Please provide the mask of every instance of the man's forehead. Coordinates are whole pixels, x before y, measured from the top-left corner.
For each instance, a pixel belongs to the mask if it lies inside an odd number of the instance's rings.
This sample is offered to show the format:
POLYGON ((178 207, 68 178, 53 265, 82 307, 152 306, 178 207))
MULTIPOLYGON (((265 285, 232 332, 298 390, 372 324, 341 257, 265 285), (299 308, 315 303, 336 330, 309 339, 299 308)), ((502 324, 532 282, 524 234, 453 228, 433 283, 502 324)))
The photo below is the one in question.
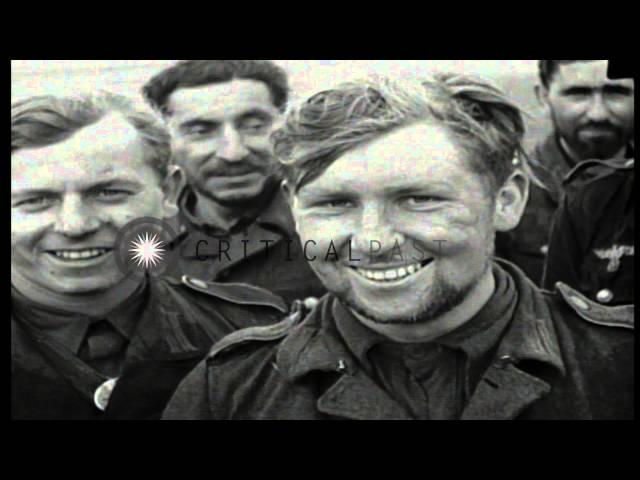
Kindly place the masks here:
POLYGON ((389 132, 369 142, 360 145, 342 155, 331 164, 321 176, 303 188, 309 187, 308 191, 338 189, 348 186, 358 189, 367 190, 377 186, 381 189, 396 188, 413 188, 417 186, 440 185, 458 175, 468 173, 464 157, 464 151, 457 145, 443 126, 429 122, 422 122, 389 132))
POLYGON ((226 82, 193 87, 182 87, 173 92, 169 97, 168 104, 173 116, 181 118, 209 115, 223 117, 239 115, 248 110, 255 109, 277 112, 269 89, 265 83, 256 80, 246 79, 236 79, 226 82))
POLYGON ((608 60, 594 60, 590 61, 579 61, 563 64, 559 64, 553 80, 561 86, 574 85, 596 86, 601 85, 621 85, 633 88, 634 83, 632 79, 609 79, 607 76, 608 60))
POLYGON ((83 175, 90 177, 109 175, 115 170, 117 165, 136 168, 135 161, 144 159, 144 151, 142 143, 135 128, 120 115, 115 113, 107 116, 96 123, 83 128, 64 141, 43 147, 22 149, 12 154, 12 178, 19 178, 23 173, 28 173, 31 182, 38 183, 38 179, 45 180, 44 170, 61 181, 66 177, 78 178, 83 175), (42 170, 42 175, 33 173, 42 170))

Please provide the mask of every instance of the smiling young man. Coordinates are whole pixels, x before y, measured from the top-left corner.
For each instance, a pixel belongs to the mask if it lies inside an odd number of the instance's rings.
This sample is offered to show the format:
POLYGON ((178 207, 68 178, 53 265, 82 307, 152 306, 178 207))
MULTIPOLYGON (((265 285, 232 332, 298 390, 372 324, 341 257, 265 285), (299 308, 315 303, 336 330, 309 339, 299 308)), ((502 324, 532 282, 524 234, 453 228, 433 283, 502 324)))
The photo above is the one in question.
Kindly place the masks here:
POLYGON ((629 78, 621 79, 608 78, 607 72, 609 60, 539 60, 540 83, 536 87, 536 95, 550 120, 552 128, 551 133, 537 145, 530 155, 530 166, 538 181, 531 184, 529 200, 521 221, 517 228, 508 233, 498 233, 496 240, 496 254, 518 265, 537 284, 541 284, 544 263, 549 249, 549 237, 552 219, 560 204, 568 182, 574 186, 579 185, 612 168, 624 168, 625 163, 633 157, 634 107, 634 80, 629 78))
POLYGON ((186 172, 187 184, 179 199, 180 214, 177 221, 182 232, 175 244, 180 255, 179 266, 182 271, 209 280, 247 283, 268 289, 281 296, 289 303, 297 299, 325 294, 325 289, 306 263, 286 199, 280 188, 281 178, 274 160, 270 135, 280 119, 288 97, 287 74, 273 62, 264 60, 188 60, 179 62, 156 75, 144 86, 143 93, 148 102, 161 113, 171 133, 174 160, 186 172))
POLYGON ((442 74, 420 83, 401 83, 381 78, 346 84, 318 94, 290 110, 282 130, 276 133, 276 150, 284 168, 291 205, 301 239, 315 258, 309 263, 330 292, 307 315, 297 312, 275 326, 237 331, 220 341, 178 388, 162 418, 169 419, 486 419, 625 418, 633 416, 633 308, 612 309, 594 304, 562 284, 559 293, 543 293, 514 265, 492 259, 495 231, 507 231, 517 225, 527 199, 528 181, 522 170, 521 141, 524 130, 519 110, 494 87, 478 79, 442 74))
POLYGON ((92 97, 60 98, 51 96, 33 97, 11 105, 11 185, 12 419, 91 419, 158 418, 176 384, 204 355, 213 342, 239 327, 272 321, 284 311, 284 305, 274 295, 241 285, 221 286, 186 277, 181 280, 157 278, 163 268, 144 270, 122 267, 130 245, 121 241, 122 233, 138 222, 172 217, 177 213, 176 198, 182 182, 180 168, 169 168, 169 134, 149 115, 132 110, 125 98, 103 93, 92 97))

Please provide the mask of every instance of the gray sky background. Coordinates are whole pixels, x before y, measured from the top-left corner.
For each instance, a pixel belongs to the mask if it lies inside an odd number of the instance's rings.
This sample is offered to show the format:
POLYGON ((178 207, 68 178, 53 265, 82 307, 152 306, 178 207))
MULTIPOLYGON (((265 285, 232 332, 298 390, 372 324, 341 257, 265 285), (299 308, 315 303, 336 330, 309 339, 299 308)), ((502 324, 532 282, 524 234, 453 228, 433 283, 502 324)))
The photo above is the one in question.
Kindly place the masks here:
MULTIPOLYGON (((548 130, 548 121, 542 115, 533 93, 537 75, 537 60, 274 60, 288 72, 293 98, 306 96, 346 80, 374 73, 387 75, 399 78, 422 76, 434 71, 451 71, 485 76, 493 79, 531 115, 527 117, 528 131, 526 143, 531 145, 548 130)), ((175 62, 175 60, 12 60, 11 65, 12 78, 11 97, 12 102, 31 95, 42 94, 66 95, 103 89, 129 96, 142 108, 146 108, 139 91, 150 77, 175 62)))
MULTIPOLYGON (((44 93, 67 94, 104 88, 133 97, 139 96, 139 90, 148 78, 175 61, 172 60, 15 60, 11 62, 12 76, 12 100, 30 95, 44 93)), ((292 89, 297 96, 313 92, 344 80, 372 73, 391 75, 397 77, 419 76, 435 70, 444 70, 473 73, 490 77, 518 76, 535 73, 536 60, 276 60, 290 75, 292 89)))

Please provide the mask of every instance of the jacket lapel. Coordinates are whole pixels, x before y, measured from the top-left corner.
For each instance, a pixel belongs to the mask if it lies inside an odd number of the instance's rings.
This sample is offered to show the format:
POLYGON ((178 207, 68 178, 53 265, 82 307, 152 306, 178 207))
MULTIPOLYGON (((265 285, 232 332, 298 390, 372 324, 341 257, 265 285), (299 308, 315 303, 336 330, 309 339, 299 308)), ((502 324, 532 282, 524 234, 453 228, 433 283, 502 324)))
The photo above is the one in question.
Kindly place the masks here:
POLYGON ((547 394, 550 390, 549 384, 517 368, 510 363, 503 367, 496 364, 491 365, 483 376, 462 415, 461 420, 510 420, 515 418, 529 406, 547 394))
POLYGON ((353 375, 347 374, 341 376, 319 399, 317 403, 318 410, 329 415, 356 420, 407 420, 411 419, 402 407, 380 388, 360 370, 353 375))

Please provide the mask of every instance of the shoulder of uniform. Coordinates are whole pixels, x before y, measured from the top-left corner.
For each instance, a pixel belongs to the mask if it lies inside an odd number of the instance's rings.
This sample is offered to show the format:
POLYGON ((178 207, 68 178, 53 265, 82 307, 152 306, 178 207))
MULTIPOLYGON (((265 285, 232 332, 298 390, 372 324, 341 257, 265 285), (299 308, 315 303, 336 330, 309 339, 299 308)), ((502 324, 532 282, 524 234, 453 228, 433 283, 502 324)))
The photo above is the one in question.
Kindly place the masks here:
POLYGON ((243 283, 228 283, 210 282, 184 274, 180 279, 180 283, 191 290, 204 294, 225 300, 232 303, 243 305, 266 306, 276 308, 285 314, 288 310, 285 301, 279 296, 265 289, 255 286, 243 283))
POLYGON ((574 167, 563 179, 563 185, 568 185, 574 182, 579 178, 585 175, 609 174, 617 171, 634 169, 634 159, 622 159, 600 160, 593 159, 581 162, 574 167))
POLYGON ((292 328, 301 322, 308 312, 306 302, 297 300, 293 302, 292 311, 281 321, 272 325, 248 327, 233 332, 224 337, 213 345, 207 356, 207 360, 211 360, 222 352, 232 351, 235 347, 252 342, 271 342, 284 338, 292 328))
POLYGON ((555 286, 561 297, 578 315, 582 319, 590 323, 604 326, 624 328, 634 330, 634 304, 615 306, 606 306, 593 301, 568 285, 558 281, 555 286))

